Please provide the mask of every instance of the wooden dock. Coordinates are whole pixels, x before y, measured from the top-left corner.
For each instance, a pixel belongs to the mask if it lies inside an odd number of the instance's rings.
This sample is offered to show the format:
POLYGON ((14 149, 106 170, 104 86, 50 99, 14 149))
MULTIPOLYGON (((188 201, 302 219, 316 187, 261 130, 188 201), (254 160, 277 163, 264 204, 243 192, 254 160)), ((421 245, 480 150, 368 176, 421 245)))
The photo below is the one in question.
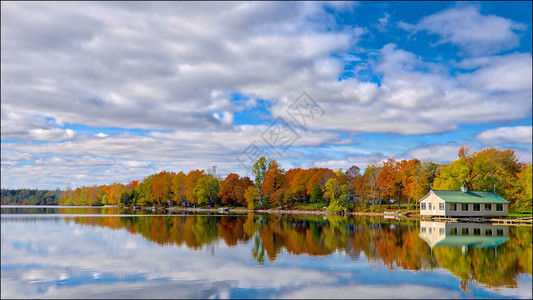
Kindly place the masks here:
POLYGON ((530 218, 525 218, 523 219, 492 219, 493 224, 497 224, 520 225, 531 225, 532 223, 532 219, 530 218))
POLYGON ((438 221, 457 222, 459 221, 458 218, 441 217, 432 217, 434 218, 431 218, 431 220, 438 221))
POLYGON ((397 218, 400 212, 400 210, 396 210, 398 211, 385 211, 384 214, 384 218, 397 218))

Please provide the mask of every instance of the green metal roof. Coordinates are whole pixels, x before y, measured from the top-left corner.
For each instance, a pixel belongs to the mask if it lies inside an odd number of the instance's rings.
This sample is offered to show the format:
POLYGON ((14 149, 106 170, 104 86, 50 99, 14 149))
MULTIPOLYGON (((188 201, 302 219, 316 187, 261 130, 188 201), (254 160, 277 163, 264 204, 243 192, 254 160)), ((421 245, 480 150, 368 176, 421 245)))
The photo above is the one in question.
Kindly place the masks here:
POLYGON ((440 190, 433 190, 435 195, 447 202, 470 203, 510 203, 504 199, 499 196, 494 192, 490 191, 470 191, 464 192, 460 191, 440 190))
POLYGON ((436 243, 435 246, 452 247, 456 247, 467 246, 470 248, 495 248, 499 245, 505 242, 510 238, 506 237, 493 237, 471 236, 451 236, 453 237, 448 237, 436 243))

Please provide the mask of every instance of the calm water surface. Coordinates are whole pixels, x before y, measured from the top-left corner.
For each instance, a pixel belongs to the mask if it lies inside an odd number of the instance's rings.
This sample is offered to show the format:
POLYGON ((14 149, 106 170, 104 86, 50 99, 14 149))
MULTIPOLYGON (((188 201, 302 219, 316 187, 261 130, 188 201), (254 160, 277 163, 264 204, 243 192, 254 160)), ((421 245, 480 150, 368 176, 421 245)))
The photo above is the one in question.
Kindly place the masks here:
POLYGON ((146 211, 132 211, 115 208, 29 207, 1 206, 1 298, 280 298, 532 298, 532 228, 481 224, 425 222, 363 217, 200 214, 168 214, 146 211))

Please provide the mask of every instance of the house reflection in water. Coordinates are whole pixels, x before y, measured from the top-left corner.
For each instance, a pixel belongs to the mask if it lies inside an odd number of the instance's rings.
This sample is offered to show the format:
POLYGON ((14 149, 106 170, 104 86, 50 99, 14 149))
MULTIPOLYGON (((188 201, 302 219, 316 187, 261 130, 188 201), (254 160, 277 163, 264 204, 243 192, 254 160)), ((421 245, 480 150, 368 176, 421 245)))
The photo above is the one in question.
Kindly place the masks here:
POLYGON ((493 249, 497 255, 497 247, 501 244, 506 242, 509 238, 509 230, 508 226, 502 225, 495 225, 484 223, 470 223, 448 222, 435 222, 421 221, 419 237, 426 241, 432 250, 435 247, 461 247, 463 254, 466 254, 470 248, 478 248, 493 249))

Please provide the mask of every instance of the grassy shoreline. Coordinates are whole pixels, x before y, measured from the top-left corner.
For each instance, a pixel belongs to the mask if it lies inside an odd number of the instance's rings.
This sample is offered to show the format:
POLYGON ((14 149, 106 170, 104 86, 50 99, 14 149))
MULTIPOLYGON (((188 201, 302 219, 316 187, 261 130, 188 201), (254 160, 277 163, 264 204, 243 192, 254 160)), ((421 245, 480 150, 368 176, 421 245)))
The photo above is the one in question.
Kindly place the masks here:
MULTIPOLYGON (((320 209, 312 209, 301 207, 285 209, 278 208, 260 209, 249 209, 242 207, 235 208, 229 207, 212 208, 198 207, 181 207, 175 206, 166 208, 162 207, 148 207, 139 208, 145 210, 166 210, 170 212, 184 211, 195 212, 220 212, 245 213, 272 214, 312 215, 332 215, 355 216, 380 216, 394 218, 429 220, 434 220, 429 216, 421 216, 416 210, 409 210, 404 208, 399 210, 398 207, 392 206, 389 208, 386 206, 382 206, 380 211, 346 211, 342 214, 328 211, 324 208, 320 209), (395 214, 396 210, 399 213, 395 214)), ((528 218, 532 216, 531 212, 522 213, 510 210, 508 217, 472 217, 463 219, 474 219, 478 218, 491 219, 496 219, 510 221, 516 221, 522 218, 528 218)), ((19 206, 44 207, 65 207, 94 208, 100 207, 105 208, 113 207, 127 209, 132 209, 134 207, 113 205, 95 206, 69 206, 47 205, 0 205, 3 207, 19 206)), ((457 218, 451 218, 450 221, 452 221, 457 218)), ((532 225, 530 223, 526 225, 532 225)))

